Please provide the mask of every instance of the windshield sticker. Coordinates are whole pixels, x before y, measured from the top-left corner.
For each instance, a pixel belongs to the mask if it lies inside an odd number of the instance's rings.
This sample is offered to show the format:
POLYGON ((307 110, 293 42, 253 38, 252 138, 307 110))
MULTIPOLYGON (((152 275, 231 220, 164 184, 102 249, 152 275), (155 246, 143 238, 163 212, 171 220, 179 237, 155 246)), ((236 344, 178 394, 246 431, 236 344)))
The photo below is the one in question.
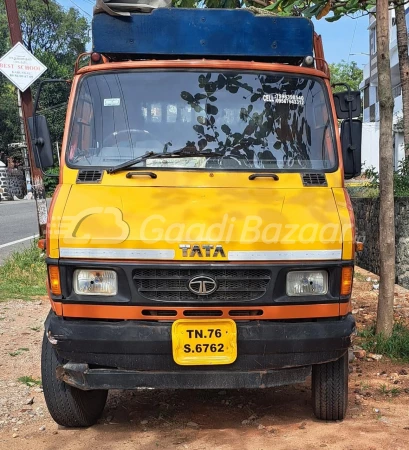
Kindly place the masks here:
POLYGON ((281 94, 267 94, 263 95, 263 101, 267 102, 271 102, 277 104, 290 104, 303 105, 305 104, 305 100, 303 96, 301 95, 289 95, 285 93, 281 94))
POLYGON ((104 106, 120 106, 120 98, 107 98, 109 99, 104 99, 104 106))

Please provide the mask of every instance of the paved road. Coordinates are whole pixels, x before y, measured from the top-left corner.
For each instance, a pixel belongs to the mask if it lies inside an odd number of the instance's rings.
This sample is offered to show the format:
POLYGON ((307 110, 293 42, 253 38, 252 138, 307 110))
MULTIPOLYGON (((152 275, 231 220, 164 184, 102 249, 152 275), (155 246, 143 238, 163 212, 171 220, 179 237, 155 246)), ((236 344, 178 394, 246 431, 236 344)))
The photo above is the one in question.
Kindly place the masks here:
POLYGON ((0 201, 0 264, 2 264, 5 258, 12 252, 29 246, 33 239, 31 239, 18 243, 13 242, 31 237, 38 233, 35 203, 33 200, 23 200, 21 201, 0 201))

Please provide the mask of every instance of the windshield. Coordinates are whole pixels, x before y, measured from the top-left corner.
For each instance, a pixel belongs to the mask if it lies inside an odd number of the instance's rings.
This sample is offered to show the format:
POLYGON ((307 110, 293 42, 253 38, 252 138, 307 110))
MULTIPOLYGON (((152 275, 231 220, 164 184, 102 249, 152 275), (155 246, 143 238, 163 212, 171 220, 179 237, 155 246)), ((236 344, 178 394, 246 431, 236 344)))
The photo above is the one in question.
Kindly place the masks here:
POLYGON ((214 72, 200 71, 134 71, 130 72, 92 74, 84 77, 78 92, 67 156, 70 167, 114 167, 150 152, 156 153, 131 167, 188 168, 219 170, 263 170, 299 171, 305 169, 327 170, 335 168, 336 162, 333 127, 323 83, 317 78, 279 73, 257 73, 230 71, 214 72))

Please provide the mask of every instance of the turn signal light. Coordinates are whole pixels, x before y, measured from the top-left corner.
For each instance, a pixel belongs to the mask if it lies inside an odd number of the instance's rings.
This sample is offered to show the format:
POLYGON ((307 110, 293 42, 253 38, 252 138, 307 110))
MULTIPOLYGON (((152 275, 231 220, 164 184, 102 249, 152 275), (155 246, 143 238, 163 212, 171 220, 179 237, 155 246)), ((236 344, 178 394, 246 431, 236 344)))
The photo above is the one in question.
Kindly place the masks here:
POLYGON ((343 296, 348 296, 351 294, 353 281, 353 267, 349 266, 351 267, 342 267, 341 286, 340 295, 343 296))
POLYGON ((38 248, 44 251, 46 248, 46 239, 39 239, 37 244, 38 248))
POLYGON ((53 294, 59 296, 61 295, 61 290, 60 277, 59 270, 58 266, 49 266, 48 268, 50 285, 50 289, 53 294))
POLYGON ((359 252, 363 251, 364 247, 364 243, 362 242, 356 242, 355 244, 355 248, 357 252, 359 252))

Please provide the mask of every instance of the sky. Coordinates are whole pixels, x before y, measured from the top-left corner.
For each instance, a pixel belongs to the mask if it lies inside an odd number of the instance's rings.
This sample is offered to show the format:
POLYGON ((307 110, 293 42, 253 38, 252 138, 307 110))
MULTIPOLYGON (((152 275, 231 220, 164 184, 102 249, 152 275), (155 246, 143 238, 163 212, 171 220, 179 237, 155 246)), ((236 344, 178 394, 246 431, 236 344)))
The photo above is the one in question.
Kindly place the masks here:
MULTIPOLYGON (((322 36, 325 57, 328 63, 338 63, 343 60, 347 62, 355 61, 361 69, 369 60, 369 37, 367 29, 369 23, 368 16, 357 19, 345 17, 336 22, 331 23, 322 19, 318 21, 314 21, 315 31, 322 36)), ((91 20, 92 14, 92 10, 95 0, 57 0, 60 4, 66 8, 73 7, 79 10, 81 14, 91 20)))

